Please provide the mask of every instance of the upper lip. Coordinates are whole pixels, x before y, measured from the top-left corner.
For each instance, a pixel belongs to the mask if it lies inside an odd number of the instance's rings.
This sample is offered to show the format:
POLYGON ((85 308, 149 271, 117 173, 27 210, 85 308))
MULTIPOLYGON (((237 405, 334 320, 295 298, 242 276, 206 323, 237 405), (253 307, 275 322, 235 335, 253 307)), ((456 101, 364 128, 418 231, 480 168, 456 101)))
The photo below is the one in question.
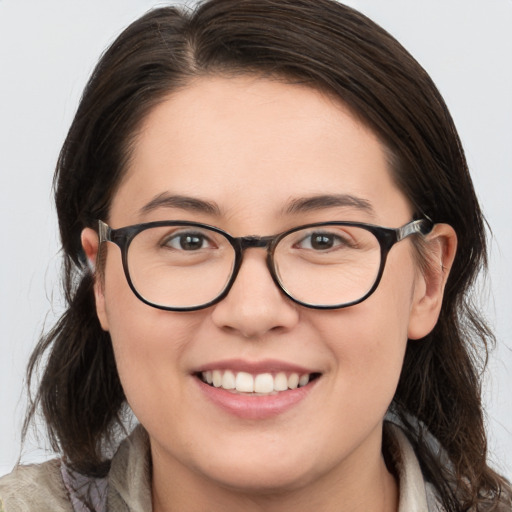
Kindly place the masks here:
POLYGON ((245 372, 253 374, 270 373, 276 373, 280 372, 304 374, 320 373, 318 370, 309 368, 291 363, 272 359, 268 359, 257 361, 250 361, 239 359, 225 359, 202 365, 192 373, 197 373, 216 370, 231 370, 237 372, 245 372))

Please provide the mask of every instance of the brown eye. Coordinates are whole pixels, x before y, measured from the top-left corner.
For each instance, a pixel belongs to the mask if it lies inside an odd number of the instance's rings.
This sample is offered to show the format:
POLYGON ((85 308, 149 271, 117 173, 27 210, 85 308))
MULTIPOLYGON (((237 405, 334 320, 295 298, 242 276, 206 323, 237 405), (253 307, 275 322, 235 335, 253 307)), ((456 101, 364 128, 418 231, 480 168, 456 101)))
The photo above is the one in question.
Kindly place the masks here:
POLYGON ((335 242, 333 235, 328 235, 319 233, 317 234, 313 234, 310 238, 310 243, 312 248, 316 250, 324 250, 332 248, 335 242))
POLYGON ((166 239, 162 245, 162 246, 167 247, 178 250, 189 251, 196 251, 202 249, 207 248, 211 245, 207 237, 200 233, 180 233, 166 239))
POLYGON ((298 248, 302 249, 318 251, 326 251, 335 247, 339 247, 346 245, 346 241, 336 234, 325 232, 313 232, 304 237, 297 245, 298 248))

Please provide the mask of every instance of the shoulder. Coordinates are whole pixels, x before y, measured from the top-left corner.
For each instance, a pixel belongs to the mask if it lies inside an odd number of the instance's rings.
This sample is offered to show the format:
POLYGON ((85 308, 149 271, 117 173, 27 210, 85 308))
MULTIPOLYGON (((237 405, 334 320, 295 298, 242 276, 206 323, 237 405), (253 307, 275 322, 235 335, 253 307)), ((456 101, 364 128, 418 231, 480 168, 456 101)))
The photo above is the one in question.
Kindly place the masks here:
MULTIPOLYGON (((399 512, 421 511, 436 512, 446 512, 447 508, 443 503, 441 495, 433 484, 425 479, 419 460, 405 430, 399 425, 387 420, 384 427, 385 438, 387 442, 385 447, 395 474, 399 482, 400 505, 399 512)), ((474 512, 479 511, 512 512, 512 497, 508 482, 504 482, 500 501, 493 499, 479 501, 478 505, 473 506, 469 509, 474 512)), ((450 464, 448 457, 435 438, 431 437, 430 441, 435 448, 439 461, 439 471, 443 470, 442 474, 447 478, 446 483, 452 488, 454 498, 458 495, 457 482, 450 464)))
POLYGON ((67 496, 67 492, 62 479, 59 460, 55 459, 41 464, 17 466, 10 474, 0 478, 0 508, 0 512, 30 512, 34 511, 71 512, 72 507, 67 496))
POLYGON ((96 478, 73 471, 57 459, 40 464, 18 466, 9 474, 0 479, 0 512, 73 512, 74 508, 78 510, 90 510, 84 504, 92 504, 94 510, 114 510, 118 512, 132 510, 151 510, 151 487, 149 442, 147 434, 142 427, 137 427, 131 435, 122 442, 112 460, 108 476, 104 478, 96 478))

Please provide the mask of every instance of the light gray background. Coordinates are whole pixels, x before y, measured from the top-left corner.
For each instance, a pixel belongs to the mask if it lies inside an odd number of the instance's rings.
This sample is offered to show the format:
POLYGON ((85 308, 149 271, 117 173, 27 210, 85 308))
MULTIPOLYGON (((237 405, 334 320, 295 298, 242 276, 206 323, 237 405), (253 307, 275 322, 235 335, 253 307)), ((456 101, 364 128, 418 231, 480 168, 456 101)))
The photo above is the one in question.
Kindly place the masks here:
MULTIPOLYGON (((27 359, 41 331, 50 327, 62 308, 58 278, 59 256, 55 214, 51 198, 51 179, 57 156, 87 78, 102 51, 126 25, 151 7, 165 3, 148 0, 90 0, 86 1, 0 0, 0 219, 2 223, 0 263, 0 474, 7 472, 18 458, 20 426, 24 408, 23 381, 27 359)), ((496 330, 499 346, 490 359, 485 395, 492 461, 497 468, 512 478, 512 318, 510 293, 512 281, 512 0, 350 0, 349 4, 361 10, 383 26, 399 39, 431 74, 448 103, 464 143, 478 194, 493 232, 490 276, 479 295, 483 309, 496 330)), ((47 456, 32 437, 25 448, 24 461, 39 460, 47 456)))

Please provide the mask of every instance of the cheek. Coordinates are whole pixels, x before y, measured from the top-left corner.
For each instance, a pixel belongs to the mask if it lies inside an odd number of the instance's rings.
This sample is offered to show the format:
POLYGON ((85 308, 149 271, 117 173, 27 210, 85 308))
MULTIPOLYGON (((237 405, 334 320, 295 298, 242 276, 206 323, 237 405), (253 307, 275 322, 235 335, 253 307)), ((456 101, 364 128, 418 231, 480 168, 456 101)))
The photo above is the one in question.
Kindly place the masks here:
POLYGON ((322 328, 322 337, 329 340, 329 348, 338 371, 341 375, 350 376, 350 386, 357 387, 366 386, 378 390, 388 383, 392 386, 397 382, 401 368, 407 341, 407 329, 405 321, 395 309, 390 307, 384 312, 382 308, 373 308, 371 302, 351 311, 347 311, 337 319, 326 322, 322 328))
POLYGON ((129 287, 123 272, 114 263, 106 267, 104 289, 105 313, 113 346, 118 373, 128 402, 140 420, 152 410, 158 410, 157 401, 165 397, 171 401, 179 396, 182 379, 178 378, 184 373, 183 362, 183 355, 190 340, 190 334, 196 331, 200 322, 199 315, 190 315, 163 311, 146 305, 135 296, 129 287))
POLYGON ((414 292, 415 270, 412 264, 393 265, 391 261, 376 292, 361 304, 335 312, 323 312, 314 325, 328 345, 339 378, 336 385, 341 396, 348 396, 350 400, 372 402, 385 411, 392 399, 399 379, 408 338, 407 333, 414 292))
POLYGON ((185 343, 185 335, 190 329, 194 317, 176 313, 160 310, 145 304, 137 298, 129 286, 123 270, 119 255, 115 253, 115 249, 109 254, 105 272, 104 288, 103 290, 105 314, 108 321, 108 329, 111 335, 115 349, 123 358, 136 360, 141 356, 147 357, 156 356, 162 350, 172 348, 173 353, 179 353, 181 348, 185 343))

